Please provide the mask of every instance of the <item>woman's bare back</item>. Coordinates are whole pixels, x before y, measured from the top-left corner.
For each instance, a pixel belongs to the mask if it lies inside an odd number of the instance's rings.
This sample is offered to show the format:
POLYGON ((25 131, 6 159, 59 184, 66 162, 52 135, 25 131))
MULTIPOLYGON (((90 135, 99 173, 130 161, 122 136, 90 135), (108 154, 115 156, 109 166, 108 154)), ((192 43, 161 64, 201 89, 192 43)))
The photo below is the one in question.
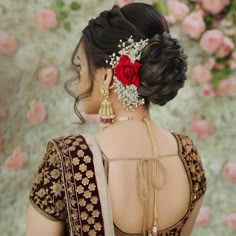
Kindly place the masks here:
MULTIPOLYGON (((109 161, 109 187, 111 198, 114 223, 120 229, 125 232, 132 233, 142 233, 143 211, 143 205, 138 195, 136 181, 136 172, 137 160, 122 160, 116 161, 113 159, 144 158, 153 158, 153 152, 151 140, 146 126, 144 122, 140 120, 129 121, 121 122, 97 134, 97 139, 102 149, 109 161)), ((163 184, 161 189, 158 193, 158 230, 162 230, 171 226, 178 222, 184 215, 188 209, 190 198, 190 189, 188 177, 182 161, 179 155, 178 144, 176 138, 169 132, 151 123, 151 127, 157 149, 159 160, 165 170, 165 177, 159 169, 158 179, 159 183, 163 184)))

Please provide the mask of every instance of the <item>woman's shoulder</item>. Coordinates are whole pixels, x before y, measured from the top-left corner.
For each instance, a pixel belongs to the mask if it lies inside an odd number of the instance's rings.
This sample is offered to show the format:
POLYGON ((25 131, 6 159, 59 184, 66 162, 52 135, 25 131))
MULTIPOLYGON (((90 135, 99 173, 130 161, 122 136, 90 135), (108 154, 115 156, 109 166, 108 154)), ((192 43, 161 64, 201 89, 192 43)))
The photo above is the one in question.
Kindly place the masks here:
POLYGON ((181 152, 189 153, 194 152, 199 154, 198 151, 197 145, 195 144, 194 139, 190 137, 190 135, 183 133, 171 132, 172 135, 174 135, 178 142, 181 150, 181 152))
POLYGON ((159 126, 158 126, 156 130, 156 133, 160 143, 160 147, 163 146, 168 146, 168 151, 171 153, 175 153, 177 148, 179 154, 184 154, 182 153, 189 154, 192 152, 197 152, 197 148, 194 141, 191 137, 190 135, 180 132, 173 131, 165 129, 159 126))
POLYGON ((197 163, 201 166, 203 170, 202 159, 200 152, 193 138, 192 138, 188 135, 183 133, 171 132, 176 138, 177 139, 179 148, 179 152, 186 162, 192 162, 197 163))
POLYGON ((86 135, 78 134, 71 134, 69 135, 65 135, 49 139, 46 143, 45 149, 43 157, 40 162, 38 167, 38 171, 42 171, 46 167, 50 166, 50 169, 56 168, 60 170, 61 168, 61 164, 67 156, 68 157, 72 157, 80 155, 83 153, 83 155, 87 149, 89 152, 89 146, 86 137, 86 135))
POLYGON ((189 143, 190 145, 190 143, 193 144, 193 139, 190 137, 191 136, 185 133, 173 131, 170 132, 170 133, 175 135, 176 136, 182 141, 182 139, 185 143, 185 141, 189 143))

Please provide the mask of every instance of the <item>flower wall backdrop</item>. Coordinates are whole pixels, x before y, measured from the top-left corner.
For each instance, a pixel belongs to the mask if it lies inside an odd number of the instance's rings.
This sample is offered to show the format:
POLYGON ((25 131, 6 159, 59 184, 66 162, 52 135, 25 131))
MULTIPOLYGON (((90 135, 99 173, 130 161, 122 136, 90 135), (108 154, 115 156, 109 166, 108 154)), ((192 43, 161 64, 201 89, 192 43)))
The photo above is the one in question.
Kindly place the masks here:
MULTIPOLYGON (((70 59, 72 52, 80 38, 81 31, 91 17, 95 16, 102 10, 111 8, 115 2, 111 0, 23 0, 19 1, 7 0, 2 0, 0 4, 0 179, 0 236, 24 235, 26 211, 30 186, 38 165, 43 156, 47 143, 51 138, 74 133, 95 132, 100 129, 97 123, 92 122, 96 117, 87 116, 88 125, 77 125, 78 120, 73 110, 73 99, 66 94, 63 87, 65 81, 73 75, 70 66, 70 59)), ((210 236, 235 235, 236 225, 236 132, 235 124, 236 116, 236 79, 235 75, 236 63, 236 27, 236 1, 223 0, 167 1, 146 1, 140 1, 153 4, 162 11, 165 15, 170 25, 172 35, 178 37, 183 44, 189 57, 188 81, 175 99, 163 107, 152 107, 152 116, 157 124, 168 130, 187 134, 192 138, 198 149, 205 167, 208 180, 207 192, 192 235, 205 235, 210 236)), ((116 2, 121 6, 133 1, 121 0, 116 2)))

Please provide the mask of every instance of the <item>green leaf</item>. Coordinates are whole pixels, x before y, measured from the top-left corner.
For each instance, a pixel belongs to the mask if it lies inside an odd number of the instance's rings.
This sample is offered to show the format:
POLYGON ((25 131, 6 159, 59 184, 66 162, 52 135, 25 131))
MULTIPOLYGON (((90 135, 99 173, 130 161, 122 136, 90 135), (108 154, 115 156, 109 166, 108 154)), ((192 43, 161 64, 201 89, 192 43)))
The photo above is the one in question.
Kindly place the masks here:
POLYGON ((213 75, 212 86, 213 84, 214 89, 218 88, 219 85, 221 81, 228 78, 230 74, 230 69, 226 68, 222 70, 214 70, 212 71, 213 75))
POLYGON ((225 18, 232 21, 235 26, 236 22, 236 1, 231 1, 229 7, 228 13, 225 18))
POLYGON ((224 80, 216 77, 214 77, 212 81, 212 84, 214 89, 218 88, 221 81, 222 80, 224 80))
POLYGON ((62 12, 59 12, 59 19, 62 20, 66 19, 68 16, 68 12, 64 11, 60 11, 62 12))
POLYGON ((188 6, 190 10, 190 12, 192 12, 196 10, 196 7, 198 3, 197 1, 190 1, 192 0, 188 1, 188 6))
POLYGON ((55 0, 56 6, 59 8, 63 8, 65 4, 64 1, 60 0, 55 0))
POLYGON ((212 27, 211 26, 213 21, 213 19, 211 15, 208 15, 204 17, 204 20, 206 24, 206 28, 208 29, 212 27))
POLYGON ((231 54, 230 54, 226 56, 221 58, 219 57, 217 57, 215 58, 217 63, 224 65, 225 65, 226 61, 230 59, 231 58, 231 54))
POLYGON ((70 5, 70 7, 71 9, 77 11, 75 10, 79 10, 81 6, 80 5, 80 4, 76 2, 72 2, 70 5))
POLYGON ((159 2, 154 2, 153 6, 160 11, 163 15, 167 15, 168 12, 167 11, 166 3, 158 1, 159 2))
POLYGON ((54 4, 53 6, 49 6, 48 9, 52 11, 57 12, 57 8, 54 4))
POLYGON ((71 26, 70 22, 65 22, 64 25, 65 30, 69 32, 71 32, 72 29, 71 26))

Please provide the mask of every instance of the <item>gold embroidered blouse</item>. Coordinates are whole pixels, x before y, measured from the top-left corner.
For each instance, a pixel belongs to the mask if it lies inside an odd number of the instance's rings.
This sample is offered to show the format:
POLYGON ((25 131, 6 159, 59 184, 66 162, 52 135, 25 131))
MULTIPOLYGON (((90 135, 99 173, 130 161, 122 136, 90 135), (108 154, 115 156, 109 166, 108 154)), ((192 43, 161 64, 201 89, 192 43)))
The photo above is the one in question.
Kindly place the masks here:
MULTIPOLYGON (((49 141, 46 152, 38 168, 37 174, 32 184, 29 199, 32 205, 47 218, 57 221, 64 221, 66 225, 65 230, 65 236, 70 235, 70 230, 67 207, 68 201, 66 201, 67 196, 64 192, 71 193, 75 190, 78 193, 83 193, 83 198, 79 199, 79 204, 81 207, 86 206, 83 213, 81 216, 81 220, 85 223, 83 229, 79 229, 79 227, 76 223, 78 212, 73 212, 72 217, 75 223, 73 227, 78 227, 77 231, 81 230, 90 233, 87 235, 99 235, 101 229, 100 224, 95 222, 96 217, 99 217, 99 209, 98 202, 94 197, 90 197, 91 193, 96 190, 92 187, 93 183, 89 183, 93 177, 93 172, 86 168, 89 166, 92 154, 82 136, 70 136, 64 137, 63 141, 58 142, 58 146, 66 144, 69 150, 72 154, 69 155, 71 160, 65 159, 63 163, 62 163, 55 146, 55 142, 49 141), (63 178, 70 179, 73 174, 76 181, 80 181, 82 184, 75 186, 71 185, 65 190, 65 186, 63 178), (78 166, 80 169, 80 173, 74 173, 69 171, 65 174, 62 170, 68 167, 70 161, 74 166, 78 166), (79 151, 74 147, 80 147, 79 151), (85 204, 85 201, 90 201, 89 203, 85 204), (76 150, 76 153, 72 153, 76 150)), ((179 154, 188 175, 191 192, 191 199, 187 212, 179 222, 172 226, 157 232, 159 236, 179 235, 184 224, 185 224, 191 213, 197 200, 205 193, 207 184, 203 166, 198 152, 191 139, 186 135, 173 132, 173 134, 178 142, 179 154)), ((123 232, 114 225, 115 233, 116 236, 138 236, 143 234, 130 234, 123 232)), ((107 167, 108 163, 104 156, 104 166, 107 167)), ((75 204, 72 197, 69 204, 75 204)), ((109 168, 105 168, 106 172, 109 168)))
MULTIPOLYGON (((167 228, 158 231, 158 236, 179 236, 184 225, 188 219, 195 205, 196 201, 200 199, 204 194, 206 190, 207 184, 205 173, 200 156, 193 142, 187 135, 183 134, 178 134, 172 131, 172 135, 176 138, 178 145, 178 153, 182 161, 189 179, 190 189, 190 199, 189 206, 185 215, 177 222, 173 225, 167 228)), ((120 229, 114 224, 115 234, 117 236, 140 236, 144 235, 140 233, 132 234, 124 232, 120 229)), ((108 179, 108 170, 109 172, 108 161, 105 155, 105 160, 106 173, 108 179)))

